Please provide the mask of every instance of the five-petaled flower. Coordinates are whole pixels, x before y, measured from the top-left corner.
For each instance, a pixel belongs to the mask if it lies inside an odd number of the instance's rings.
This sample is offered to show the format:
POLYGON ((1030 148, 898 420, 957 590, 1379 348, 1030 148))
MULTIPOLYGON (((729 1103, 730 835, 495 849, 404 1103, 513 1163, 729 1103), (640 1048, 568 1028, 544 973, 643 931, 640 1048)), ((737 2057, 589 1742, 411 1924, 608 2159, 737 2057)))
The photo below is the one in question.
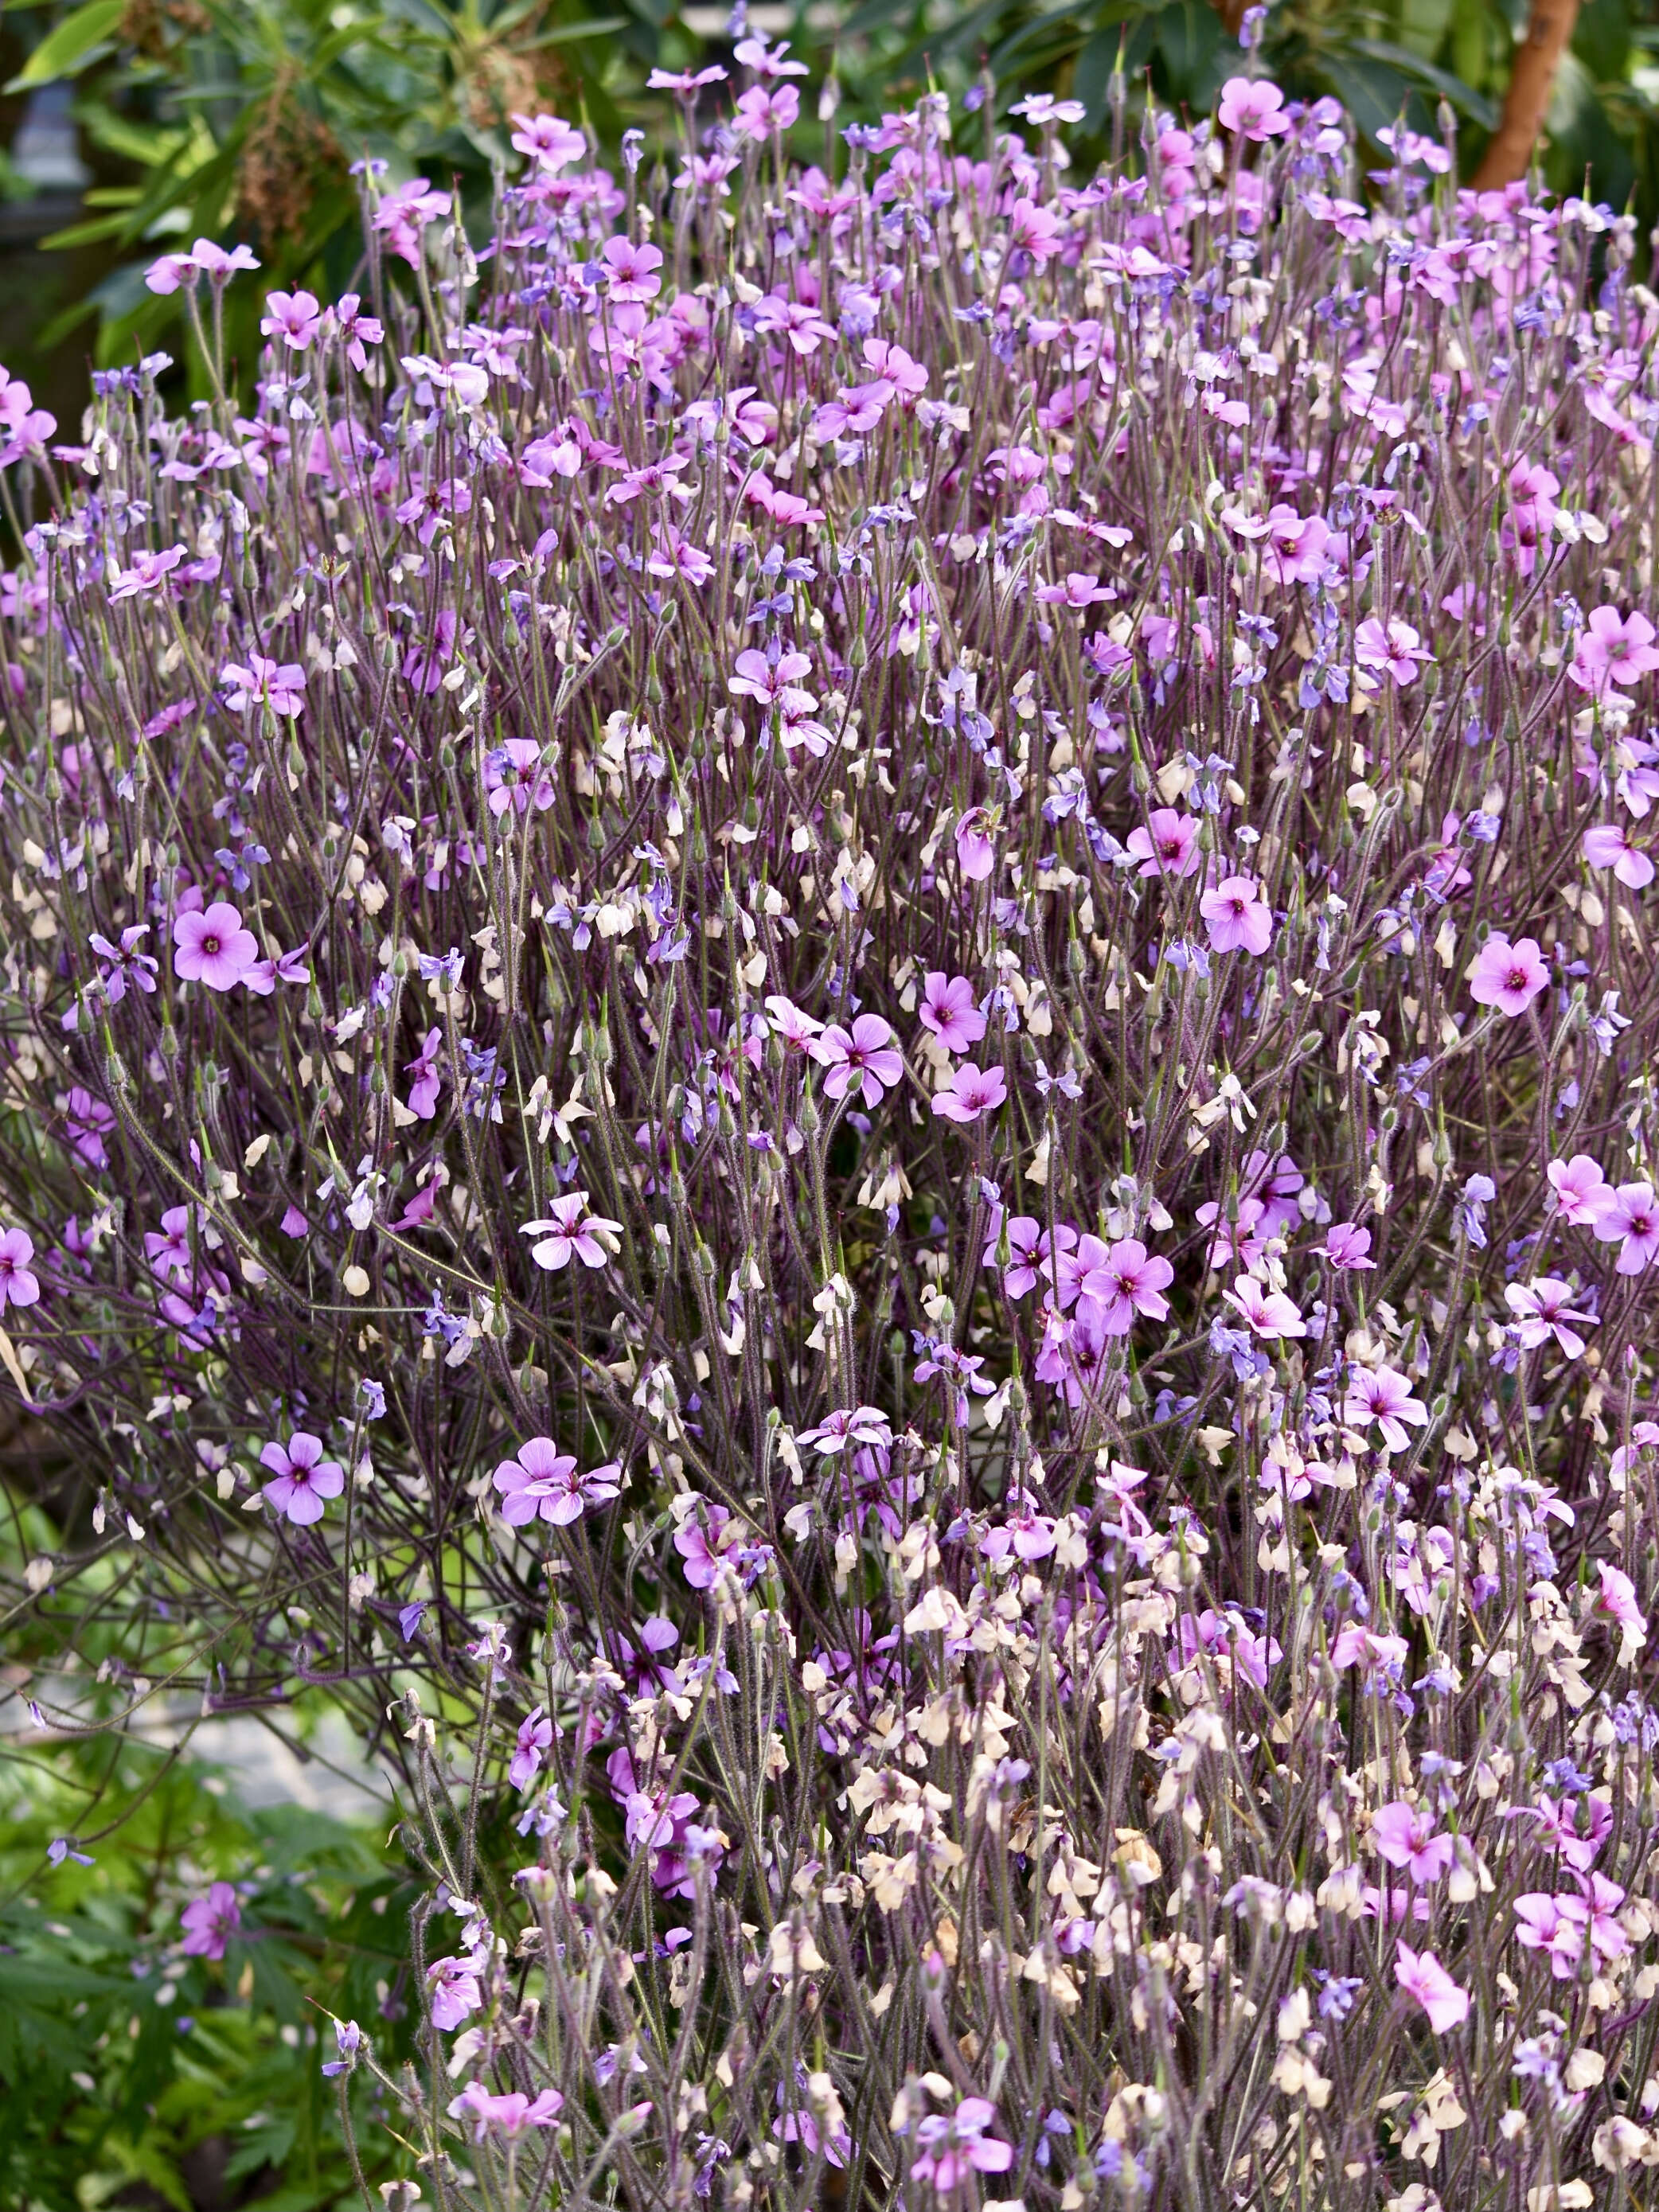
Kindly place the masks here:
POLYGON ((260 1463, 271 1472, 273 1479, 264 1485, 264 1495, 273 1509, 297 1527, 313 1524, 323 1518, 325 1501, 340 1496, 344 1487, 344 1475, 338 1462, 324 1458, 322 1440, 302 1430, 291 1434, 286 1447, 274 1441, 265 1443, 260 1452, 260 1463))

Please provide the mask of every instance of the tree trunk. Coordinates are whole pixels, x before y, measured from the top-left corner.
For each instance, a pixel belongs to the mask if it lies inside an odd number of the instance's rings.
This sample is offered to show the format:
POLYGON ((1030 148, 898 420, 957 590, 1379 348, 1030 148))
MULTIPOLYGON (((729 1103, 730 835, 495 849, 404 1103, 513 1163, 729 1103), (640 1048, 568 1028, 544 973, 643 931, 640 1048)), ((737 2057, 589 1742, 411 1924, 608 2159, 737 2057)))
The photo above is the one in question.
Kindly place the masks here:
POLYGON ((1571 38, 1580 0, 1533 0, 1526 37, 1516 52, 1499 125, 1488 146, 1473 183, 1477 190, 1494 190, 1525 177, 1547 107, 1557 66, 1571 38))

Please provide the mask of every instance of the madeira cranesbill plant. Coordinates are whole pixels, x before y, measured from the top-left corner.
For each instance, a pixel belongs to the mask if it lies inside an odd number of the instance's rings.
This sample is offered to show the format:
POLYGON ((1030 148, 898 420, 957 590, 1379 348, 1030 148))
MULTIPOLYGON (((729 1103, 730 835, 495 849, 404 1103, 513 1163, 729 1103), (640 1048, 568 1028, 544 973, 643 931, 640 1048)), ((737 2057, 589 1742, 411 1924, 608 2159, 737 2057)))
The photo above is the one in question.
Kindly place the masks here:
POLYGON ((5 578, 3 1336, 9 1390, 77 1451, 82 1494, 15 1595, 59 1636, 52 1721, 186 1686, 208 1711, 329 1694, 400 1771, 428 1894, 410 1931, 424 2065, 401 2075, 345 2020, 330 2074, 380 2069, 428 2203, 470 2205, 1458 2208, 1639 2202, 1659 2151, 1656 1741, 1642 1672, 1656 1564, 1653 858, 1657 300, 1632 279, 1630 224, 1598 206, 1457 190, 1449 145, 1397 130, 1366 191, 1345 117, 1242 75, 1198 128, 1153 112, 1127 156, 1085 181, 1066 159, 1067 104, 923 101, 793 158, 803 106, 787 52, 750 38, 726 120, 717 70, 682 81, 679 153, 613 178, 566 122, 523 117, 488 249, 469 244, 441 188, 364 174, 365 261, 349 296, 271 295, 254 413, 236 415, 216 333, 248 260, 204 241, 159 260, 151 284, 185 294, 216 399, 169 416, 153 362, 104 375, 77 445, 5 387, 16 568, 5 578), (94 1614, 122 1626, 101 1686, 76 1674, 76 1634, 94 1614))

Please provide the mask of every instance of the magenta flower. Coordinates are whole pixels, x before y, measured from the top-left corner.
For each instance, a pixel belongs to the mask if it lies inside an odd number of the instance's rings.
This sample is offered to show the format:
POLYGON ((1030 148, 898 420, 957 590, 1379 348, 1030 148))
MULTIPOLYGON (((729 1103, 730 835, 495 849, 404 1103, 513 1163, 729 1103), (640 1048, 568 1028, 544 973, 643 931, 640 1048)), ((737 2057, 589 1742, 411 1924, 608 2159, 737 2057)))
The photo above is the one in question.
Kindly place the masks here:
POLYGON ((622 1224, 589 1212, 586 1191, 578 1190, 554 1201, 548 1217, 523 1224, 520 1233, 538 1240, 531 1248, 533 1263, 547 1271, 557 1271, 567 1267, 573 1255, 591 1269, 603 1268, 619 1249, 622 1224))
POLYGON ((131 568, 115 572, 110 579, 109 595, 112 604, 132 598, 142 592, 160 589, 166 579, 186 557, 186 549, 182 545, 177 545, 161 552, 140 551, 131 568))
POLYGON ((1602 1206, 1613 1194, 1605 1181, 1599 1164, 1588 1155, 1579 1153, 1566 1161, 1552 1161, 1546 1170, 1558 1217, 1565 1224, 1592 1228, 1602 1206))
POLYGON ((433 2026, 442 2032, 458 2027, 473 2012, 480 2008, 483 2001, 479 1978, 479 1960, 474 1954, 465 1958, 447 1957, 435 1961, 427 1971, 427 1980, 430 1991, 433 2026))
POLYGON ((325 1500, 340 1496, 344 1487, 344 1475, 338 1462, 324 1459, 322 1441, 309 1432, 297 1431, 291 1435, 286 1448, 273 1441, 263 1445, 259 1462, 272 1472, 274 1479, 264 1486, 264 1495, 272 1508, 298 1527, 313 1524, 323 1517, 325 1500))
POLYGON ((992 873, 995 849, 991 814, 985 807, 972 807, 959 818, 953 835, 960 871, 964 880, 973 882, 987 880, 992 873))
POLYGON ((354 292, 343 295, 331 312, 334 328, 353 368, 362 374, 368 368, 367 345, 381 343, 384 335, 382 325, 378 319, 361 313, 361 296, 354 292))
POLYGON ((963 1125, 974 1123, 1006 1101, 1006 1085, 1004 1070, 999 1066, 983 1071, 970 1062, 955 1068, 949 1085, 933 1095, 932 1109, 934 1115, 963 1125))
POLYGON ((1607 1561, 1597 1561, 1596 1565, 1601 1587, 1592 1611, 1598 1615, 1613 1620, 1638 1646, 1645 1640, 1647 1623, 1638 1603, 1634 1584, 1629 1576, 1607 1561))
POLYGON ((521 817, 532 807, 542 812, 552 805, 556 795, 552 780, 542 765, 541 749, 532 739, 510 738, 485 756, 485 780, 489 811, 499 819, 510 811, 521 817))
POLYGON ((32 1267, 35 1250, 31 1237, 21 1228, 11 1228, 0 1234, 0 1313, 9 1305, 21 1309, 37 1304, 40 1296, 40 1284, 32 1267))
POLYGON ((674 1536, 675 1547, 681 1555, 685 1582, 695 1589, 712 1588, 726 1553, 741 1542, 741 1535, 728 1510, 715 1504, 702 1503, 699 1509, 700 1517, 683 1523, 674 1536))
POLYGON ((1241 876, 1229 876, 1201 897, 1200 905, 1212 948, 1218 952, 1242 951, 1256 957, 1267 951, 1273 933, 1271 908, 1260 898, 1258 884, 1252 879, 1241 876))
POLYGON ((1620 1274, 1634 1275, 1644 1272, 1659 1254, 1659 1204, 1649 1182, 1627 1183, 1607 1191, 1597 1205, 1592 1231, 1598 1241, 1621 1245, 1614 1267, 1620 1274))
POLYGON ((532 117, 515 112, 510 118, 516 126, 510 141, 514 149, 530 158, 538 168, 552 174, 584 157, 588 149, 582 131, 556 116, 543 113, 532 117))
POLYGON ((1599 869, 1611 869, 1619 881, 1632 889, 1643 889, 1655 878, 1655 864, 1644 848, 1633 843, 1623 824, 1614 823, 1595 826, 1586 832, 1582 843, 1586 862, 1599 869))
POLYGON ((226 992, 242 981, 258 957, 258 945, 253 934, 243 927, 240 911, 228 902, 216 901, 202 910, 179 913, 173 921, 174 972, 183 981, 200 981, 210 991, 226 992))
POLYGON ((810 1052, 814 1038, 823 1032, 823 1023, 806 1014, 786 997, 774 994, 765 1002, 772 1032, 780 1037, 790 1053, 802 1054, 810 1052))
POLYGON ((1505 937, 1494 935, 1482 946, 1469 972, 1470 994, 1478 1005, 1498 1007, 1506 1017, 1514 1018, 1523 1012, 1548 982, 1548 969, 1535 939, 1527 936, 1512 945, 1505 937))
POLYGON ((661 278, 656 272, 661 268, 664 258, 660 249, 653 245, 616 237, 607 240, 601 254, 610 300, 616 304, 648 301, 661 290, 661 278))
POLYGON ((272 292, 267 297, 265 312, 260 324, 261 333, 267 337, 280 337, 288 349, 302 352, 314 342, 323 319, 323 312, 314 295, 303 289, 293 293, 272 292))
POLYGON ((872 1109, 880 1103, 886 1090, 898 1085, 903 1075, 902 1056, 892 1045, 892 1032, 887 1022, 878 1016, 866 1014, 855 1018, 850 1032, 840 1024, 830 1024, 810 1045, 811 1056, 827 1070, 823 1086, 826 1096, 838 1100, 851 1091, 861 1094, 865 1106, 872 1109))
POLYGON ((1356 1271, 1374 1269, 1377 1263, 1369 1256, 1372 1241, 1370 1231, 1351 1222, 1332 1224, 1328 1231, 1323 1246, 1319 1248, 1319 1254, 1337 1271, 1356 1271))
POLYGON ((1428 1407, 1412 1395, 1410 1381, 1398 1371, 1385 1366, 1374 1370, 1357 1367, 1352 1370, 1342 1410, 1342 1419, 1361 1429, 1374 1423, 1380 1428, 1385 1450, 1396 1453, 1407 1449, 1410 1442, 1407 1425, 1422 1427, 1429 1421, 1428 1407))
POLYGON ((969 2095, 960 2100, 953 2114, 931 2114, 916 2124, 915 2133, 918 2152, 912 2166, 912 2176, 917 2182, 931 2182, 939 2197, 946 2197, 968 2181, 974 2172, 994 2173, 1006 2171, 1014 2162, 1014 2152, 1012 2145, 984 2132, 996 2122, 995 2107, 986 2099, 969 2095))
POLYGON ((1621 618, 1614 606, 1604 605, 1593 611, 1578 637, 1569 675, 1574 684, 1601 700, 1609 697, 1618 685, 1634 682, 1659 665, 1659 648, 1654 647, 1655 626, 1639 611, 1621 618))
POLYGON ((1468 1995, 1458 1987, 1431 1951, 1416 1954, 1402 1942, 1398 1946, 1395 1974, 1400 1988, 1423 2008, 1435 2033, 1443 2034, 1467 2020, 1471 2007, 1468 1995))
POLYGON ((539 1517, 555 1526, 574 1523, 587 1506, 611 1502, 620 1492, 620 1464, 610 1462, 586 1474, 577 1474, 574 1455, 560 1455, 550 1439, 538 1436, 521 1445, 517 1458, 501 1462, 495 1471, 492 1481, 502 1496, 501 1516, 509 1526, 522 1527, 539 1517))
POLYGON ((1373 617, 1359 625, 1355 635, 1354 658, 1358 667, 1373 676, 1389 675, 1398 685, 1407 686, 1414 681, 1419 664, 1434 657, 1422 644, 1419 631, 1402 621, 1392 619, 1385 624, 1373 617))
POLYGON ((145 281, 149 290, 159 295, 171 295, 207 276, 217 285, 222 285, 238 271, 256 270, 261 265, 248 246, 240 243, 228 252, 206 238, 198 238, 190 252, 177 252, 162 256, 147 270, 145 281))
POLYGON ((427 1033, 419 1056, 404 1066, 404 1072, 414 1077, 408 1099, 408 1109, 416 1119, 433 1120, 441 1088, 439 1065, 443 1047, 443 1030, 434 1026, 427 1033))
POLYGON ((1224 1293, 1225 1301, 1237 1308, 1255 1334, 1268 1340, 1306 1336, 1306 1324, 1295 1304, 1285 1292, 1271 1291, 1249 1273, 1238 1275, 1231 1289, 1224 1293))
POLYGON ((1198 869, 1202 858, 1198 842, 1199 825, 1196 818, 1166 807, 1152 811, 1147 826, 1138 825, 1128 833, 1126 849, 1142 863, 1136 872, 1143 878, 1162 876, 1176 878, 1188 877, 1198 869))
POLYGON ((1585 1341, 1568 1322, 1596 1326, 1596 1316, 1571 1308, 1570 1301, 1572 1293, 1568 1284, 1556 1278, 1538 1278, 1528 1286, 1512 1283, 1505 1287, 1504 1297, 1515 1316, 1516 1340, 1522 1349, 1535 1349, 1554 1340, 1569 1359, 1578 1358, 1585 1351, 1585 1341))
POLYGON ((732 120, 735 130, 756 143, 765 143, 775 134, 791 130, 799 116, 799 95, 794 86, 785 84, 772 91, 759 84, 748 89, 736 102, 732 120))
POLYGON ((965 976, 947 977, 943 971, 935 970, 927 973, 918 1019, 947 1052, 959 1054, 968 1050, 985 1036, 988 1018, 975 1006, 974 988, 965 976))
POLYGON ((513 1787, 521 1791, 529 1786, 541 1766, 544 1753, 551 1747, 555 1723, 538 1704, 522 1722, 517 1732, 514 1751, 508 1770, 508 1779, 513 1787))
POLYGON ((1232 76, 1223 86, 1218 116, 1221 127, 1251 143, 1263 143, 1270 137, 1283 134, 1291 127, 1281 90, 1269 81, 1232 76))
POLYGON ((1404 1801, 1395 1801, 1382 1806, 1371 1818, 1371 1837, 1379 1855, 1393 1866, 1406 1872, 1413 1886, 1423 1887, 1437 1881, 1448 1871, 1455 1856, 1454 1838, 1446 1832, 1436 1832, 1432 1819, 1404 1801))
POLYGON ((240 1927, 240 1910, 234 1887, 228 1881, 212 1883, 206 1895, 183 1907, 180 1917, 185 1934, 181 1948, 184 1954, 217 1961, 223 1959, 228 1942, 240 1927))
MULTIPOLYGON (((1137 1315, 1156 1321, 1166 1318, 1170 1308, 1163 1292, 1173 1280, 1174 1267, 1160 1255, 1152 1255, 1139 1238, 1124 1238, 1113 1243, 1085 1270, 1077 1283, 1079 1322, 1094 1321, 1107 1337, 1128 1335, 1137 1315)), ((1078 1249, 1098 1244, 1099 1239, 1080 1239, 1078 1249)))
POLYGON ((88 938, 89 947, 106 965, 100 972, 100 981, 106 1002, 112 1006, 120 1003, 131 986, 149 994, 156 990, 157 958, 141 950, 142 939, 149 933, 149 924, 133 925, 123 930, 118 945, 100 933, 93 932, 88 938))
POLYGON ((268 703, 273 714, 291 719, 299 716, 304 707, 305 672, 299 665, 283 664, 258 654, 251 654, 247 665, 228 664, 222 670, 220 682, 227 687, 226 703, 233 711, 242 712, 260 702, 268 703))
POLYGON ((561 2092, 549 2087, 540 2091, 533 2100, 523 2092, 493 2093, 476 2079, 448 2103, 448 2115, 473 2122, 474 2141, 481 2143, 490 2130, 514 2142, 533 2129, 553 2127, 566 2102, 561 2092))

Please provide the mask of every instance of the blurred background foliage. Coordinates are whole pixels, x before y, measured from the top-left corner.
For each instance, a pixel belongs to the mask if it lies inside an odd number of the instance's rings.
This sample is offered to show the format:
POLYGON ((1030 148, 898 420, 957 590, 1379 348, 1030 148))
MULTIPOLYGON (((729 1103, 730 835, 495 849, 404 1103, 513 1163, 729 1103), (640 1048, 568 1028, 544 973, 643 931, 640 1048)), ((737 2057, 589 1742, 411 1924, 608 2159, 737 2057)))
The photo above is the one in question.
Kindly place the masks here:
MULTIPOLYGON (((395 2057, 407 1993, 402 1982, 411 1881, 385 1834, 294 1806, 248 1810, 213 1765, 127 1735, 63 1741, 13 1735, 0 1760, 0 2204, 25 2212, 222 2212, 256 2203, 263 2212, 313 2212, 362 2203, 345 2148, 335 2085, 321 2071, 336 2050, 330 2014, 360 2019, 395 2057), (236 1883, 242 1923, 220 1961, 181 1956, 180 1908, 216 1879, 236 1883)), ((414 2169, 378 2119, 358 2075, 352 2082, 359 2144, 369 2185, 414 2169)))

